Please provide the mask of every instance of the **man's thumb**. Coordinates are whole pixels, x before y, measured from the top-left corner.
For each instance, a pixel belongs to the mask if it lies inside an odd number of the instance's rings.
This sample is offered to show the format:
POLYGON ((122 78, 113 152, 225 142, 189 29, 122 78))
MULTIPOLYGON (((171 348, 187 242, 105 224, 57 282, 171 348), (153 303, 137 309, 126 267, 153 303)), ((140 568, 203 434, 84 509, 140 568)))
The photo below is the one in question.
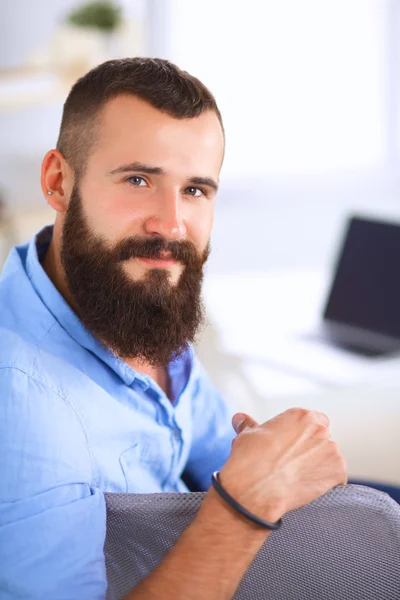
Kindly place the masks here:
POLYGON ((257 422, 248 415, 244 413, 236 413, 232 419, 232 424, 235 431, 238 435, 245 427, 254 427, 258 425, 257 422))

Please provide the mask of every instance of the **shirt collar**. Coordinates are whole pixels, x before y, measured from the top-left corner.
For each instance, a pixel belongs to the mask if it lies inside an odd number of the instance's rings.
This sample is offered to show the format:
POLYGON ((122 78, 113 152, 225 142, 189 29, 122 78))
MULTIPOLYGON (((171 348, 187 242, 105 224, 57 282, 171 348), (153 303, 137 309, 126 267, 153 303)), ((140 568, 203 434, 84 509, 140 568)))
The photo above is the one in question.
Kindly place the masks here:
MULTIPOLYGON (((26 262, 26 272, 36 292, 52 315, 61 326, 78 344, 94 354, 105 363, 123 380, 126 385, 131 385, 135 379, 141 380, 143 386, 147 387, 153 382, 151 378, 136 371, 107 348, 98 340, 91 333, 83 324, 51 281, 39 261, 49 246, 53 231, 53 226, 46 226, 34 237, 29 244, 26 262)), ((185 365, 189 370, 189 375, 193 362, 193 351, 190 346, 181 357, 170 364, 169 369, 170 376, 185 365)))

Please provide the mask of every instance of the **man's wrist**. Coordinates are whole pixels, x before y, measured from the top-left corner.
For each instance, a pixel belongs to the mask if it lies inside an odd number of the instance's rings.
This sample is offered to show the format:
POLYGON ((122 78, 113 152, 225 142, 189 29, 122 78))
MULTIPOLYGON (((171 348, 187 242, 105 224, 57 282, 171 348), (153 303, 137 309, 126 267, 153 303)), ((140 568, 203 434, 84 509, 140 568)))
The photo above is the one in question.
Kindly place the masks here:
POLYGON ((243 515, 247 519, 253 522, 257 525, 263 528, 275 531, 282 525, 282 519, 277 520, 276 522, 268 521, 257 514, 252 513, 244 506, 231 496, 221 484, 219 478, 219 472, 217 471, 212 474, 212 485, 217 492, 224 500, 227 503, 236 511, 243 515))
POLYGON ((228 472, 221 471, 218 477, 220 484, 224 489, 234 500, 251 513, 266 521, 272 523, 276 523, 284 516, 285 512, 281 501, 273 497, 261 499, 249 490, 243 489, 243 485, 238 485, 237 481, 238 477, 232 478, 228 472))
MULTIPOLYGON (((212 486, 203 501, 197 516, 198 521, 203 523, 206 529, 208 527, 214 531, 219 530, 224 531, 225 536, 230 531, 234 537, 242 535, 246 537, 250 535, 258 540, 266 539, 271 531, 264 528, 258 525, 247 518, 228 504, 216 491, 212 486)), ((271 519, 275 516, 271 512, 271 519)))

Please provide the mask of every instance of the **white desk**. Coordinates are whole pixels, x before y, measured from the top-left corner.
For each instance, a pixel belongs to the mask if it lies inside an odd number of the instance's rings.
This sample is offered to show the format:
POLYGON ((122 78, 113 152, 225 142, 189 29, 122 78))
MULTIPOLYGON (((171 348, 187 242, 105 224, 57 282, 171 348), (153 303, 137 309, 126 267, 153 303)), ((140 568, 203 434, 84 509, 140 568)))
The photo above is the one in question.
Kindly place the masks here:
MULTIPOLYGON (((341 376, 343 364, 347 365, 347 376, 337 387, 310 375, 313 370, 310 360, 322 360, 317 349, 300 357, 300 370, 287 369, 284 354, 287 340, 294 332, 313 327, 318 319, 326 291, 327 278, 312 272, 280 273, 248 273, 206 278, 204 293, 208 314, 213 326, 206 331, 199 348, 200 358, 225 395, 231 399, 238 409, 248 412, 261 422, 292 406, 300 406, 323 411, 330 417, 332 436, 339 444, 348 462, 350 477, 400 485, 400 357, 390 361, 374 361, 374 368, 365 370, 365 359, 351 357, 347 363, 337 362, 341 376)), ((296 345, 290 350, 296 352, 296 345)))

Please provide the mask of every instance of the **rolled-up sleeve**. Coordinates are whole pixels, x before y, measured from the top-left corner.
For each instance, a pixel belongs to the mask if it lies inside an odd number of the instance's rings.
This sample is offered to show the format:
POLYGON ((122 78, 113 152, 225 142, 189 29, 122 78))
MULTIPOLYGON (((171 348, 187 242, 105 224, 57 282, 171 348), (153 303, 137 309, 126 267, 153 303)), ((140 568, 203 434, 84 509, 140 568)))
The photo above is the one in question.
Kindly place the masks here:
POLYGON ((53 600, 104 599, 107 587, 103 552, 106 524, 104 495, 93 486, 92 463, 84 429, 72 406, 55 391, 18 370, 10 368, 0 368, 0 451, 1 461, 0 492, 0 597, 4 600, 51 598, 53 600))
POLYGON ((201 364, 196 363, 199 375, 195 391, 193 395, 193 423, 192 444, 186 468, 186 474, 194 489, 205 491, 211 486, 211 474, 215 471, 221 469, 224 464, 229 457, 231 451, 232 441, 236 435, 231 422, 232 417, 235 412, 234 408, 224 399, 207 374, 201 364))

